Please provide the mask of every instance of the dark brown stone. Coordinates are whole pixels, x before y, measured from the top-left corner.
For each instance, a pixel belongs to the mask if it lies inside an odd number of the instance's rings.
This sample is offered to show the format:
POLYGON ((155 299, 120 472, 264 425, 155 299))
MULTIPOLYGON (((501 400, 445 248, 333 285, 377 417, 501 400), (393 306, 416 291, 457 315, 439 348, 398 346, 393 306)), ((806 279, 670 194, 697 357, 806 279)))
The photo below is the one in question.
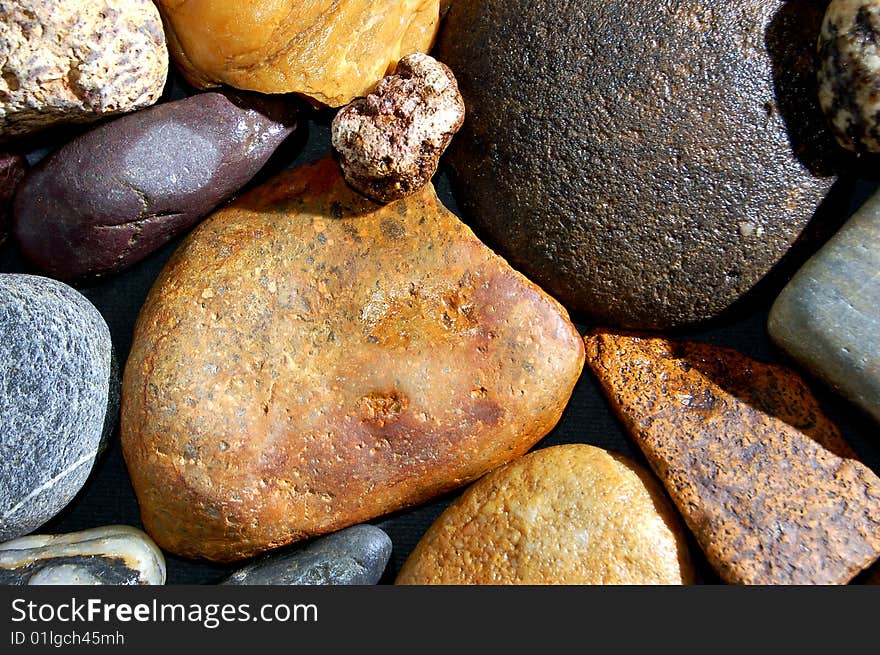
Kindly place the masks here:
POLYGON ((586 337, 587 360, 605 390, 613 408, 637 442, 717 572, 728 582, 756 584, 845 584, 880 556, 880 478, 857 460, 835 426, 824 416, 809 389, 795 373, 782 367, 758 362, 726 348, 597 330, 586 337))
POLYGON ((452 4, 434 54, 456 73, 469 115, 448 153, 460 205, 508 259, 569 308, 608 323, 631 327, 660 328, 714 317, 751 289, 788 250, 815 212, 833 182, 831 158, 836 148, 818 105, 814 58, 825 1, 752 0, 672 2, 524 0, 464 0, 452 4))

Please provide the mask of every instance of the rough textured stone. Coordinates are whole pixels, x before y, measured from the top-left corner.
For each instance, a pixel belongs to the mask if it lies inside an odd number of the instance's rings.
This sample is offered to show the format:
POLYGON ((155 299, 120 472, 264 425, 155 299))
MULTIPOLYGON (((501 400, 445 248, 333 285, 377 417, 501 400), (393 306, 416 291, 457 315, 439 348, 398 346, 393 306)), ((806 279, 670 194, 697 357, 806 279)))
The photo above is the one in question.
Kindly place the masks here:
POLYGON ((27 170, 27 163, 24 157, 17 153, 0 153, 0 245, 4 242, 8 232, 8 226, 10 222, 12 203, 15 193, 27 170))
POLYGON ((819 63, 818 74, 820 103, 829 120, 838 143, 845 148, 858 152, 880 152, 880 68, 880 5, 874 0, 832 0, 826 12, 819 41, 819 63))
POLYGON ((132 265, 192 225, 249 181, 296 126, 297 103, 237 94, 206 93, 153 107, 105 124, 73 140, 42 161, 27 178, 16 197, 14 234, 19 248, 36 265, 58 279, 104 276, 132 265))
POLYGON ((665 339, 599 331, 586 337, 588 362, 600 381, 614 409, 645 454, 718 574, 728 582, 758 584, 827 584, 845 583, 880 556, 880 479, 858 461, 833 424, 824 416, 803 380, 783 367, 757 362, 728 349, 705 344, 675 343, 665 339))
POLYGON ((470 230, 441 205, 432 188, 390 205, 379 205, 348 188, 334 159, 330 158, 285 173, 214 214, 191 234, 161 273, 140 314, 123 380, 122 444, 147 531, 163 548, 187 556, 229 561, 368 520, 454 489, 528 450, 557 423, 583 365, 583 344, 563 309, 479 242, 470 230))
POLYGON ((824 10, 824 2, 763 0, 633 2, 629 0, 461 0, 453 3, 433 54, 454 70, 469 113, 446 158, 454 174, 454 190, 464 213, 507 259, 569 308, 602 322, 632 327, 661 328, 714 317, 752 288, 791 246, 811 218, 832 184, 830 159, 837 149, 818 104, 814 63, 816 41, 824 10))
POLYGON ((223 584, 232 585, 373 585, 378 583, 390 558, 392 547, 391 539, 381 529, 367 525, 357 525, 320 538, 305 546, 286 552, 271 555, 255 562, 232 574, 223 584))
POLYGON ((341 106, 366 93, 400 57, 417 51, 425 52, 431 47, 439 19, 438 0, 298 0, 156 0, 166 20, 171 52, 182 72, 194 86, 204 88, 225 84, 238 88, 269 93, 300 93, 323 105, 341 106))
POLYGON ((34 535, 17 539, 0 545, 0 584, 7 585, 161 585, 165 583, 166 571, 165 560, 160 550, 142 531, 126 526, 108 526, 60 535, 34 535))
POLYGON ((875 194, 817 254, 798 272, 776 300, 769 317, 768 328, 771 338, 806 368, 880 421, 880 285, 878 279, 880 268, 880 194, 875 194))
POLYGON ((386 77, 367 98, 354 101, 338 112, 332 123, 332 143, 339 156, 346 181, 357 190, 381 202, 389 202, 415 193, 429 183, 437 169, 440 157, 464 120, 465 108, 453 74, 446 66, 427 55, 416 53, 401 59, 393 76, 386 77))
POLYGON ((679 584, 692 582, 694 578, 683 528, 657 482, 643 469, 624 457, 586 444, 575 444, 539 450, 492 473, 477 482, 434 523, 402 567, 396 584, 679 584))
POLYGON ((0 278, 0 342, 3 354, 0 358, 0 452, 0 541, 12 539, 34 530, 63 509, 84 484, 97 455, 107 412, 111 370, 111 343, 109 329, 97 309, 76 291, 60 282, 30 275, 2 274, 0 278))
POLYGON ((59 123, 91 121, 116 113, 131 111, 155 103, 162 93, 168 70, 168 57, 161 20, 155 5, 149 0, 0 0, 0 137, 23 134, 59 123))

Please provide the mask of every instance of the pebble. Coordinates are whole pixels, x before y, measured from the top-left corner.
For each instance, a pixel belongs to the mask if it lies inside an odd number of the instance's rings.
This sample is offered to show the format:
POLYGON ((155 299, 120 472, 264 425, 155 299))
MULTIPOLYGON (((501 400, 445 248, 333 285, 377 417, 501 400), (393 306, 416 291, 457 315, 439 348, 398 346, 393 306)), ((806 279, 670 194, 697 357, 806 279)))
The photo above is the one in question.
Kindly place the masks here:
POLYGON ((146 0, 15 0, 4 3, 0 15, 0 60, 3 64, 0 80, 0 138, 22 135, 63 123, 90 121, 152 105, 161 97, 168 73, 168 54, 160 15, 152 1, 146 0))
POLYGON ((815 255, 807 262, 784 289, 772 307, 768 322, 768 330, 772 339, 801 365, 880 421, 880 285, 878 279, 880 268, 880 194, 875 194, 855 213, 838 233, 815 255))
POLYGON ((564 309, 480 242, 439 200, 430 184, 412 196, 382 206, 348 187, 337 162, 329 157, 285 172, 210 216, 187 238, 160 275, 141 312, 123 379, 122 445, 146 529, 163 549, 188 557, 230 562, 360 523, 443 494, 524 453, 556 425, 583 367, 583 343, 564 309))
POLYGON ((296 93, 308 97, 316 104, 338 107, 367 94, 371 87, 403 56, 417 51, 426 53, 431 47, 439 25, 439 0, 346 0, 342 2, 299 2, 271 0, 156 0, 167 26, 172 53, 180 70, 190 83, 197 88, 210 88, 222 84, 269 94, 296 93))
POLYGON ((411 585, 442 584, 594 584, 693 584, 694 576, 684 529, 657 482, 642 468, 625 457, 586 444, 571 444, 538 450, 487 475, 472 486, 438 518, 412 552, 399 573, 396 583, 411 585))
POLYGON ((597 329, 586 336, 587 359, 613 409, 645 455, 716 572, 729 584, 845 584, 880 557, 880 478, 858 460, 833 423, 825 417, 805 382, 790 369, 753 360, 735 351, 710 344, 673 342, 665 338, 597 329))
POLYGON ((368 525, 356 525, 317 539, 307 545, 285 552, 270 555, 247 566, 232 574, 223 584, 232 585, 376 585, 381 578, 391 554, 392 546, 390 538, 381 529, 368 525))
POLYGON ((109 329, 97 309, 79 293, 61 282, 30 275, 0 274, 0 396, 0 541, 12 539, 31 532, 54 516, 68 504, 84 484, 93 465, 105 431, 110 395, 112 349, 109 329))
POLYGON ((820 104, 828 119, 838 143, 849 151, 880 153, 880 5, 874 0, 832 0, 826 11, 818 44, 819 52, 818 79, 820 104))
POLYGON ((164 585, 166 577, 166 567, 164 557, 156 545, 142 531, 126 526, 107 526, 72 533, 57 535, 31 535, 0 544, 0 585, 164 585))
POLYGON ((53 277, 66 280, 93 278, 115 273, 133 265, 188 228, 247 183, 262 168, 279 145, 295 130, 300 106, 289 98, 272 99, 246 94, 204 93, 160 105, 108 122, 67 143, 36 166, 18 191, 14 211, 14 237, 21 251, 33 263, 53 277))
POLYGON ((440 157, 464 120, 465 108, 452 71, 446 66, 427 55, 416 53, 400 59, 394 75, 384 78, 366 98, 355 100, 337 113, 332 124, 332 144, 337 153, 347 182, 355 189, 380 202, 388 202, 413 194, 429 183, 437 169, 440 157))
POLYGON ((444 158, 451 172, 453 191, 465 218, 511 263, 566 306, 594 324, 641 329, 663 329, 696 323, 722 315, 764 278, 804 231, 832 186, 841 157, 818 103, 814 62, 816 42, 824 11, 823 3, 776 0, 637 2, 630 0, 458 0, 452 3, 432 54, 454 70, 468 115, 444 158))

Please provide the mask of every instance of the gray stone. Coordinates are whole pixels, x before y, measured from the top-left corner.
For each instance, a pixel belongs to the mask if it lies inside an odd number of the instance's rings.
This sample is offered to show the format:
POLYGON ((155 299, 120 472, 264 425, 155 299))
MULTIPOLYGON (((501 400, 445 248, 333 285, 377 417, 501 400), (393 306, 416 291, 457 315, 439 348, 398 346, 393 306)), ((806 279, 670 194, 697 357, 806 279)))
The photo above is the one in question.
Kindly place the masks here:
POLYGON ((353 526, 318 539, 304 546, 274 554, 260 559, 237 571, 222 583, 229 585, 374 585, 380 580, 391 554, 392 546, 390 538, 380 529, 366 524, 353 526))
POLYGON ((166 577, 166 565, 162 553, 152 540, 142 531, 126 526, 108 526, 62 535, 34 535, 17 539, 0 545, 0 585, 163 585, 166 577))
POLYGON ((880 272, 880 192, 866 202, 836 235, 812 258, 807 262, 780 294, 770 313, 768 329, 772 339, 802 365, 880 421, 880 272))
POLYGON ((112 349, 109 329, 96 308, 79 293, 61 282, 30 275, 0 274, 0 542, 29 533, 54 516, 69 503, 84 484, 94 463, 105 426, 109 395, 112 349))

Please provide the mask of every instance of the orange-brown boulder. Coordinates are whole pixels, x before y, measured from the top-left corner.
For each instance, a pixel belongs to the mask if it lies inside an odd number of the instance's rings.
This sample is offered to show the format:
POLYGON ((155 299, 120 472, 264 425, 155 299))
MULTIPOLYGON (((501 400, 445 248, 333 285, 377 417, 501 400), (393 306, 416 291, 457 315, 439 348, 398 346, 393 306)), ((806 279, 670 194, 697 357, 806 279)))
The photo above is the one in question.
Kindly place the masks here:
POLYGON ((612 406, 640 447, 716 571, 726 582, 754 584, 845 584, 880 556, 880 479, 858 460, 799 376, 785 368, 756 361, 729 349, 706 344, 673 342, 663 338, 597 331, 586 337, 587 359, 607 394, 612 406))
POLYGON ((250 0, 156 0, 165 21, 170 51, 179 68, 190 83, 201 89, 226 84, 237 88, 268 93, 299 93, 323 105, 341 106, 365 94, 402 57, 414 52, 427 52, 433 43, 439 20, 439 0, 250 0))
POLYGON ((465 225, 441 205, 430 185, 415 195, 384 206, 351 191, 331 157, 281 175, 210 217, 186 240, 161 273, 140 313, 123 381, 122 446, 147 531, 163 548, 184 556, 229 561, 371 519, 459 487, 527 451, 557 423, 583 366, 583 343, 563 308, 482 244, 465 225))

